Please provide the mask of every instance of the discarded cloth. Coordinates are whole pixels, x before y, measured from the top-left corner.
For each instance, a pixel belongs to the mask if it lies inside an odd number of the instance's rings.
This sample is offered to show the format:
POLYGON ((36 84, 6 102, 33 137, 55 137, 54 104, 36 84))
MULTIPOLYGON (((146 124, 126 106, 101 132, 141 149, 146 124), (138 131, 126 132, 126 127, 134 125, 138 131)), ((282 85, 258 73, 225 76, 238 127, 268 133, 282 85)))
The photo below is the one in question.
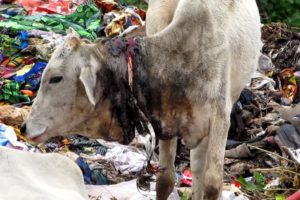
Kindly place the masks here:
POLYGON ((14 81, 6 80, 2 81, 4 82, 0 82, 0 101, 4 101, 14 104, 22 102, 30 102, 30 98, 26 95, 21 95, 20 92, 20 87, 18 83, 14 81))
POLYGON ((69 145, 68 143, 70 150, 71 150, 78 153, 78 154, 83 153, 87 153, 93 155, 98 155, 105 156, 105 155, 107 151, 107 147, 105 147, 98 142, 97 140, 90 139, 84 138, 86 137, 74 136, 70 136, 68 137, 69 145))
POLYGON ((29 0, 18 0, 17 2, 23 7, 25 8, 29 15, 40 14, 54 14, 54 13, 66 15, 72 13, 75 9, 74 5, 73 7, 72 5, 72 1, 70 0, 49 0, 45 1, 41 0, 33 0, 35 1, 29 0))
POLYGON ((293 159, 299 163, 300 163, 300 136, 299 134, 293 125, 289 124, 283 124, 277 131, 277 135, 275 136, 275 140, 277 144, 281 150, 283 154, 284 154, 288 153, 293 159))
POLYGON ((290 124, 283 124, 277 131, 277 135, 275 136, 275 140, 278 144, 279 146, 283 146, 294 149, 300 149, 300 136, 297 132, 294 126, 290 124))
POLYGON ((50 31, 62 34, 66 34, 66 30, 71 27, 82 37, 90 39, 96 39, 96 33, 97 29, 100 24, 100 16, 101 14, 99 9, 95 5, 91 4, 87 4, 78 6, 75 12, 67 16, 51 14, 53 15, 43 15, 21 16, 15 16, 11 17, 6 15, 6 20, 0 21, 0 28, 5 28, 11 30, 17 31, 24 30, 26 31, 31 30, 41 30, 50 31))
POLYGON ((91 184, 91 171, 88 165, 84 160, 84 159, 80 157, 78 158, 77 158, 75 162, 76 162, 76 163, 80 168, 83 174, 85 184, 91 184))
POLYGON ((109 183, 107 177, 104 176, 101 169, 93 169, 91 172, 91 180, 94 185, 108 185, 109 183))
POLYGON ((2 60, 0 58, 0 63, 2 62, 3 58, 12 55, 25 48, 28 46, 27 37, 27 32, 23 31, 21 31, 16 37, 12 37, 8 35, 4 34, 0 34, 0 51, 2 55, 2 60))

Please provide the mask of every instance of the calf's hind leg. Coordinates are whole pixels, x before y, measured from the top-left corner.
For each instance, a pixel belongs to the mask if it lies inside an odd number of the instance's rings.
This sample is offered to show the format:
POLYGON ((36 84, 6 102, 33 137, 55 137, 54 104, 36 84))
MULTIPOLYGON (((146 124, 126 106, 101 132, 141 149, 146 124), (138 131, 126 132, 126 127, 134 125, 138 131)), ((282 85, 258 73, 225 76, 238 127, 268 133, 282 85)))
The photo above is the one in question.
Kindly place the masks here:
POLYGON ((225 148, 226 140, 230 122, 229 121, 229 114, 225 117, 219 113, 215 113, 210 119, 208 135, 203 138, 196 148, 191 150, 191 165, 193 177, 193 181, 192 190, 193 190, 192 199, 199 200, 218 200, 220 196, 222 188, 223 182, 223 168, 225 148))

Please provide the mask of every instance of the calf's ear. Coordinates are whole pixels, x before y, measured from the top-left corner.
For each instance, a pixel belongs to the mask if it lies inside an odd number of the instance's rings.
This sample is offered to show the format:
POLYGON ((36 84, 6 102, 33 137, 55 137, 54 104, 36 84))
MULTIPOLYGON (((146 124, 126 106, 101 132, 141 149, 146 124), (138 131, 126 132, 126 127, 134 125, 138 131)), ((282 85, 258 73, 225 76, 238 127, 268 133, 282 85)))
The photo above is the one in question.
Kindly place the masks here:
POLYGON ((71 27, 67 29, 66 32, 68 36, 71 35, 75 36, 80 37, 78 33, 71 27))
POLYGON ((66 50, 71 51, 73 49, 77 48, 80 44, 80 39, 78 37, 74 36, 69 36, 71 37, 67 37, 64 43, 64 49, 68 49, 66 50))
POLYGON ((80 76, 79 78, 80 80, 83 84, 88 98, 91 104, 95 106, 97 101, 96 92, 95 93, 97 81, 97 73, 93 67, 91 66, 86 66, 88 67, 83 67, 81 70, 80 76))

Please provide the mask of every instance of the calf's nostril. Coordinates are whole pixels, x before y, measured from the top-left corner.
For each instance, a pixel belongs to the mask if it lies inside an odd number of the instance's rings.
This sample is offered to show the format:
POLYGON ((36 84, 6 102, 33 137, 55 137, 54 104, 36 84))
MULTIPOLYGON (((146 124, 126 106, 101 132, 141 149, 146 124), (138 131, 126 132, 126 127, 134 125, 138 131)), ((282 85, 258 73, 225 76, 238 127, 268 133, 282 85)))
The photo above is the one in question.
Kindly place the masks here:
POLYGON ((21 126, 20 131, 22 135, 26 135, 26 123, 23 123, 21 126))

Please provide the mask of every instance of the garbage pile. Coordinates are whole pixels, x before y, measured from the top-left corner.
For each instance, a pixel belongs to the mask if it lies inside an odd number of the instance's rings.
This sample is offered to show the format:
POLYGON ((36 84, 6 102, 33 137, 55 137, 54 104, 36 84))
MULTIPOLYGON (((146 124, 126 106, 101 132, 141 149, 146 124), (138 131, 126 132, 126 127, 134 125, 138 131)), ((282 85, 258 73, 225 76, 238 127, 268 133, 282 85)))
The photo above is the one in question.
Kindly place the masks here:
POLYGON ((14 3, 4 4, 0 4, 0 77, 1 87, 0 100, 12 104, 23 104, 30 103, 34 97, 39 85, 41 75, 50 57, 56 46, 64 41, 64 36, 69 28, 74 29, 81 37, 94 40, 98 37, 111 37, 119 35, 125 35, 138 27, 143 26, 145 18, 145 12, 137 8, 130 6, 122 6, 111 0, 99 1, 92 3, 81 1, 37 1, 19 0, 14 3))
MULTIPOLYGON (((87 189, 91 199, 105 198, 109 199, 117 197, 126 186, 135 185, 135 180, 147 163, 147 144, 142 137, 137 135, 134 141, 128 146, 101 140, 89 139, 80 136, 60 137, 53 138, 45 143, 34 146, 21 135, 18 129, 30 110, 30 106, 37 93, 42 74, 56 46, 64 41, 68 28, 72 28, 83 38, 91 40, 102 37, 128 36, 137 30, 140 35, 145 23, 145 11, 135 7, 126 5, 113 0, 67 0, 59 1, 55 0, 43 1, 15 0, 17 1, 0 0, 0 146, 34 152, 55 152, 65 155, 75 162, 81 169, 87 189), (121 189, 116 194, 112 195, 116 188, 121 189), (109 188, 110 184, 118 184, 109 188)), ((251 81, 243 91, 238 101, 234 104, 231 116, 231 125, 226 146, 224 170, 224 189, 222 199, 283 199, 291 195, 296 195, 300 185, 300 103, 300 67, 300 34, 292 31, 284 24, 275 23, 262 26, 262 39, 264 44, 259 62, 259 68, 253 76, 251 81)), ((189 163, 189 150, 179 142, 176 160, 177 181, 176 186, 182 199, 188 199, 191 195, 192 176, 189 163)), ((157 155, 150 161, 154 175, 157 170, 157 155)), ((141 197, 150 199, 156 195, 150 192, 141 197)), ((179 199, 178 193, 174 190, 171 199, 179 199)), ((126 191, 132 197, 140 191, 126 191)))
MULTIPOLYGON (((103 185, 114 184, 135 179, 147 163, 147 153, 144 149, 146 144, 139 141, 146 141, 141 138, 137 137, 135 143, 130 146, 125 146, 115 143, 110 143, 100 140, 91 140, 80 136, 62 137, 54 138, 43 144, 35 146, 20 134, 19 127, 29 113, 31 104, 37 93, 43 71, 56 46, 62 43, 69 28, 75 30, 81 38, 85 38, 92 41, 100 37, 106 37, 125 36, 132 33, 137 29, 143 29, 145 21, 145 11, 133 6, 123 4, 110 0, 85 1, 77 0, 67 0, 59 1, 55 0, 41 1, 15 0, 17 1, 0 0, 0 146, 32 152, 54 152, 62 154, 70 158, 82 169, 85 185, 103 185)), ((152 159, 154 169, 157 165, 157 157, 152 159)), ((90 198, 100 198, 96 196, 90 198)))
POLYGON ((242 92, 239 99, 234 105, 231 116, 231 125, 227 142, 226 147, 224 171, 224 180, 234 184, 238 187, 251 199, 286 199, 297 199, 299 184, 299 171, 300 120, 300 106, 299 102, 300 92, 300 80, 299 55, 300 35, 288 28, 285 24, 277 23, 264 25, 262 28, 262 40, 264 44, 262 50, 262 54, 259 60, 259 66, 257 71, 253 76, 251 81, 242 92), (294 196, 289 197, 292 193, 294 196))

